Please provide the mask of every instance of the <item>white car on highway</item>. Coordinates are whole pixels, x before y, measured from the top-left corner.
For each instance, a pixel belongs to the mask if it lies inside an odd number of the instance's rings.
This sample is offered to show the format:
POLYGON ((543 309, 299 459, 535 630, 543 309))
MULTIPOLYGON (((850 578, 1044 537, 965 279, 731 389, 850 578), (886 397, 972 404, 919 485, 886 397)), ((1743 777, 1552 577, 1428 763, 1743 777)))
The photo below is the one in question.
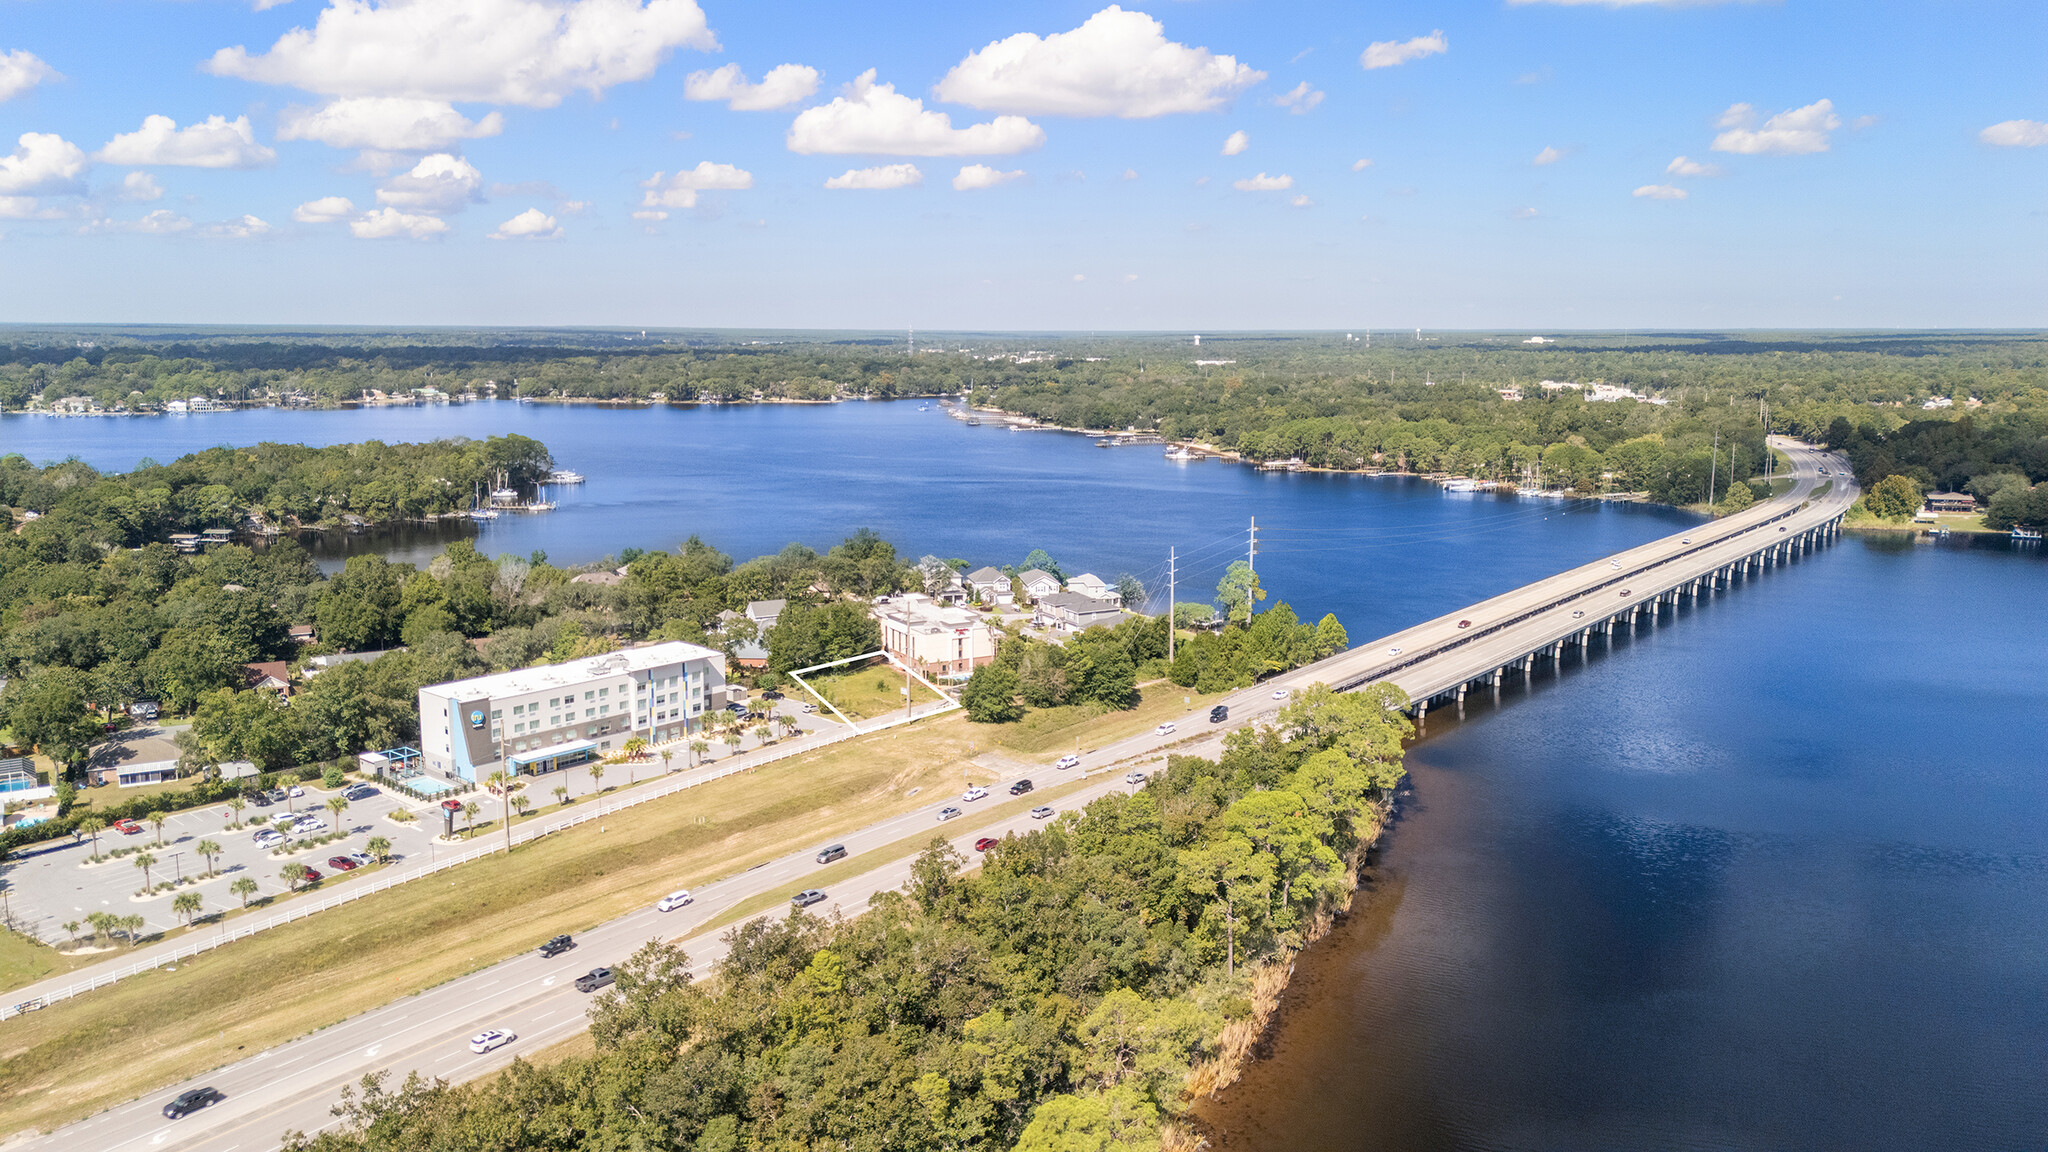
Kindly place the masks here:
POLYGON ((1157 725, 1154 730, 1154 734, 1160 736, 1172 734, 1176 731, 1175 724, 1169 721, 1157 725))
POLYGON ((1273 691, 1272 695, 1272 699, 1277 700, 1284 700, 1289 699, 1291 693, 1289 689, 1285 688, 1280 688, 1273 691))
POLYGON ((1123 778, 1125 783, 1133 785, 1143 785, 1147 778, 1144 772, 1140 770, 1132 770, 1123 778))
POLYGON ((1080 766, 1080 757, 1076 754, 1068 754, 1058 759, 1053 766, 1058 770, 1065 770, 1080 766))
POLYGON ((669 912, 693 903, 693 895, 687 890, 678 890, 663 897, 656 905, 656 910, 660 912, 669 912))
POLYGON ((488 1029, 470 1038, 470 1050, 477 1054, 485 1054, 509 1043, 516 1038, 515 1034, 507 1030, 497 1029, 488 1029))
POLYGON ((988 797, 990 793, 986 788, 979 786, 972 786, 963 793, 962 798, 963 802, 974 802, 988 797))

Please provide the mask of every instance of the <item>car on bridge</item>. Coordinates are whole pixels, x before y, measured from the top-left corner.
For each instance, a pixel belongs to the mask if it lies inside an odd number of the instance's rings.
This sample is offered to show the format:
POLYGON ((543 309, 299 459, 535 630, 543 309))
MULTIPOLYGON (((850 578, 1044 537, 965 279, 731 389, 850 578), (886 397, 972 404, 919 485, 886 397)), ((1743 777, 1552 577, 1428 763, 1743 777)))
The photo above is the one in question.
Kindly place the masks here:
POLYGON ((1472 622, 1468 619, 1458 621, 1457 626, 1460 629, 1470 628, 1472 622))
POLYGON ((1572 613, 1572 618, 1576 619, 1583 618, 1584 614, 1583 610, 1574 610, 1572 613))
POLYGON ((581 992, 589 993, 613 984, 616 979, 612 968, 605 966, 593 969, 574 980, 574 987, 581 992))
POLYGON ((485 1054, 509 1043, 516 1038, 515 1034, 506 1029, 488 1029, 473 1036, 470 1041, 470 1050, 476 1054, 485 1054))
POLYGON ((1619 596, 1626 597, 1631 594, 1631 590, 1624 588, 1619 591, 1619 596))
POLYGON ((180 1094, 165 1104, 161 1112, 166 1118, 174 1120, 223 1100, 225 1096, 216 1089, 209 1086, 189 1090, 180 1094))
POLYGON ((1387 652, 1391 655, 1399 655, 1402 650, 1399 646, 1390 646, 1387 652))

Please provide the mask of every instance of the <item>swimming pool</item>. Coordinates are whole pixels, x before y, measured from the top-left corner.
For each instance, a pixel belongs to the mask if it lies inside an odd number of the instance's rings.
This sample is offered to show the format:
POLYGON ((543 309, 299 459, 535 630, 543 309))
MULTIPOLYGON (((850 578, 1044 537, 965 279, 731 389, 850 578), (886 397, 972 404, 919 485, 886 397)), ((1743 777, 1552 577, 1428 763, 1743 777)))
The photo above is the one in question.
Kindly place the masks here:
POLYGON ((422 775, 405 781, 408 787, 424 796, 429 797, 453 790, 453 786, 437 778, 422 775))

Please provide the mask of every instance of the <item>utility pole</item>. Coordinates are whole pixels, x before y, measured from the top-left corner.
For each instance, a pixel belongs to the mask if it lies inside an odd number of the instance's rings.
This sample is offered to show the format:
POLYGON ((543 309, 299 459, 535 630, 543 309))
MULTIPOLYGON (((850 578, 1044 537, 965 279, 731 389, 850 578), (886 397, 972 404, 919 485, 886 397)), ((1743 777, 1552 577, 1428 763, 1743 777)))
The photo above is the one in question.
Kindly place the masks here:
POLYGON ((1710 506, 1714 503, 1713 495, 1717 482, 1718 448, 1718 430, 1714 437, 1713 447, 1710 457, 1710 481, 1707 493, 1707 502, 1710 506))
POLYGON ((1168 659, 1170 665, 1174 658, 1176 624, 1175 620, 1176 606, 1177 552, 1170 545, 1169 566, 1169 604, 1168 659))
POLYGON ((1253 515, 1250 519, 1250 527, 1248 553, 1248 567, 1255 575, 1256 539, 1256 519, 1253 515))

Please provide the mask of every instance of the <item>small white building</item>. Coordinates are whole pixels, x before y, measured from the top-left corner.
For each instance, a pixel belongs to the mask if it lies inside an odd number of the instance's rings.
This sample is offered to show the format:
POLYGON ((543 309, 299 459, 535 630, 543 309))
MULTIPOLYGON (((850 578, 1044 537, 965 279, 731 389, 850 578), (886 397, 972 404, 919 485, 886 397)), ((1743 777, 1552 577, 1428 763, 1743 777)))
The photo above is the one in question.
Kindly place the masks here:
POLYGON ((725 659, 721 652, 674 640, 553 665, 543 665, 422 688, 418 694, 423 767, 443 777, 477 782, 502 769, 514 773, 543 772, 607 756, 635 736, 657 743, 685 737, 725 684, 725 659))
POLYGON ((1011 579, 996 568, 985 566, 968 574, 964 580, 974 599, 987 604, 995 604, 1009 601, 1011 597, 1011 579))
POLYGON ((977 667, 993 660, 1000 635, 977 613, 940 604, 922 593, 908 593, 875 601, 872 612, 880 627, 883 648, 927 676, 962 680, 977 667))

